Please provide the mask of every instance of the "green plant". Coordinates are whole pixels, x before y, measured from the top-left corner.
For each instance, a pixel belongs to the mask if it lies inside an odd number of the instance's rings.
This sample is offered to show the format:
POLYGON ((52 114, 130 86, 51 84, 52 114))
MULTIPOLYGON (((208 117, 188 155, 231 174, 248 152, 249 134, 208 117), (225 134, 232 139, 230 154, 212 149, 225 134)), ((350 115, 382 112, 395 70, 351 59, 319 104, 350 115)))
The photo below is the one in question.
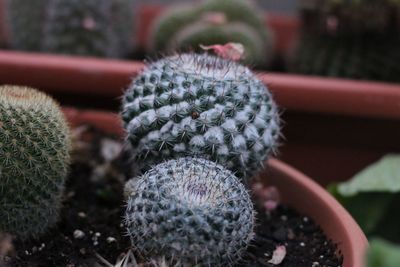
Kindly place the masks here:
POLYGON ((390 242, 377 238, 370 240, 370 246, 368 250, 367 257, 367 267, 396 267, 400 266, 400 246, 390 242))
POLYGON ((247 51, 252 51, 247 54, 247 62, 259 64, 267 64, 271 61, 273 53, 273 42, 272 35, 266 27, 264 22, 257 9, 247 1, 239 0, 209 0, 199 5, 182 7, 174 7, 169 10, 162 16, 158 20, 155 24, 151 35, 149 51, 155 53, 161 51, 167 52, 176 51, 186 51, 190 50, 199 52, 199 44, 224 44, 230 42, 242 42, 247 51))
POLYGON ((29 5, 26 0, 8 0, 5 2, 6 6, 7 23, 9 26, 11 46, 18 50, 35 51, 40 51, 43 37, 43 21, 46 16, 46 7, 50 0, 37 0, 29 1, 29 5))
POLYGON ((371 246, 368 253, 368 267, 372 267, 385 266, 390 267, 399 266, 400 262, 400 249, 398 245, 400 242, 400 216, 398 212, 398 208, 400 204, 400 155, 388 155, 360 172, 351 179, 349 181, 331 185, 329 189, 333 194, 355 218, 367 236, 371 241, 371 246), (384 241, 383 239, 388 240, 392 242, 384 241))
POLYGON ((133 155, 139 170, 146 171, 144 175, 131 179, 126 185, 127 208, 125 218, 128 233, 134 246, 142 253, 148 256, 160 255, 180 266, 225 266, 233 264, 239 260, 253 237, 254 219, 254 210, 250 199, 241 181, 247 183, 250 176, 259 170, 267 156, 276 150, 279 133, 279 118, 276 105, 266 88, 249 69, 232 61, 205 54, 183 54, 164 58, 149 65, 132 83, 124 95, 122 116, 127 133, 127 143, 131 146, 133 155))
POLYGON ((65 54, 94 56, 111 57, 121 57, 126 55, 129 51, 132 42, 131 38, 132 26, 132 10, 133 0, 89 0, 85 1, 73 0, 35 0, 27 6, 26 1, 14 0, 9 0, 7 12, 9 18, 11 33, 13 47, 24 50, 51 52, 65 54))
POLYGON ((254 29, 243 23, 231 23, 228 25, 212 25, 206 22, 198 22, 188 26, 170 39, 167 45, 167 51, 187 50, 194 49, 196 52, 201 50, 200 44, 204 45, 223 44, 230 42, 242 44, 246 52, 245 57, 245 62, 250 63, 261 63, 268 59, 268 55, 265 50, 263 41, 254 29))
POLYGON ((258 171, 268 155, 274 152, 278 145, 277 141, 280 133, 278 112, 271 95, 265 86, 248 68, 233 62, 205 54, 183 54, 162 59, 149 65, 133 82, 124 95, 122 117, 128 133, 128 139, 133 148, 133 155, 140 168, 148 166, 173 157, 177 158, 188 155, 198 155, 219 163, 223 165, 245 179, 250 177, 258 171))
POLYGON ((49 97, 35 89, 13 86, 1 86, 0 91, 0 217, 0 230, 14 234, 23 239, 38 236, 56 223, 61 203, 61 197, 67 172, 69 160, 69 149, 70 145, 68 129, 64 117, 57 104, 49 97))
POLYGON ((400 69, 397 62, 400 58, 400 53, 397 48, 400 44, 400 2, 396 0, 353 0, 349 1, 333 0, 325 0, 323 1, 303 1, 302 17, 303 21, 303 33, 296 52, 291 60, 291 71, 299 73, 359 79, 366 79, 399 82, 400 78, 398 74, 400 69))
POLYGON ((135 247, 146 256, 163 256, 169 261, 175 262, 183 266, 201 265, 206 266, 228 266, 240 259, 253 237, 254 217, 253 205, 247 192, 244 187, 236 177, 222 166, 201 158, 186 157, 175 160, 170 160, 152 167, 150 171, 139 177, 131 180, 126 185, 125 192, 127 196, 127 209, 125 217, 128 233, 135 247))

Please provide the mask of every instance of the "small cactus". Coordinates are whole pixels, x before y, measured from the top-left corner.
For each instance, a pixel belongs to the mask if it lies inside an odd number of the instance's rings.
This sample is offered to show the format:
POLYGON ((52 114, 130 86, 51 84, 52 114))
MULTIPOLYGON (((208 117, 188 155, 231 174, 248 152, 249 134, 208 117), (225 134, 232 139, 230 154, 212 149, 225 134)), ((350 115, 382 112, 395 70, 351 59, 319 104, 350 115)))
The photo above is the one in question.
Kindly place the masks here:
POLYGON ((178 266, 230 266, 240 259, 253 237, 254 219, 255 214, 252 203, 248 194, 244 187, 236 177, 222 166, 201 158, 184 157, 177 160, 171 160, 157 165, 140 177, 131 180, 126 184, 125 193, 127 197, 127 207, 125 218, 128 233, 134 246, 146 256, 163 256, 178 266))
POLYGON ((7 11, 7 16, 9 20, 11 35, 12 47, 23 50, 48 52, 75 55, 110 57, 122 57, 128 54, 132 42, 131 38, 133 17, 132 12, 133 0, 87 0, 83 1, 75 0, 32 0, 32 5, 20 0, 8 0, 7 11))
POLYGON ((204 157, 221 164, 245 180, 250 177, 258 171, 267 157, 276 150, 278 138, 280 134, 279 119, 277 108, 270 93, 261 81, 247 68, 234 62, 205 54, 183 54, 165 58, 151 64, 134 80, 124 95, 122 116, 128 135, 128 140, 133 149, 133 154, 141 169, 167 159, 191 155, 195 155, 204 157))
POLYGON ((273 40, 271 32, 266 27, 262 17, 254 6, 243 0, 210 0, 198 5, 187 7, 173 7, 157 20, 153 28, 149 43, 149 52, 155 53, 162 51, 169 53, 173 50, 176 51, 199 51, 199 45, 234 42, 242 42, 248 52, 246 60, 251 63, 261 65, 267 65, 272 60, 273 52, 273 40), (217 22, 214 18, 218 17, 217 22))
POLYGON ((400 60, 400 53, 397 49, 400 45, 400 2, 396 0, 346 0, 307 1, 303 0, 302 7, 303 33, 297 48, 290 61, 290 68, 292 72, 315 75, 374 80, 398 82, 400 81, 398 60, 400 60))
POLYGON ((243 23, 237 22, 231 23, 228 25, 215 25, 205 22, 198 22, 188 26, 177 34, 171 39, 167 45, 167 51, 188 50, 193 49, 199 52, 201 48, 199 44, 203 45, 224 44, 230 42, 237 43, 241 43, 246 51, 244 63, 261 64, 268 60, 268 55, 265 50, 263 41, 259 34, 251 27, 243 23))
POLYGON ((25 0, 6 0, 6 13, 7 25, 9 25, 10 38, 11 46, 16 49, 27 51, 40 51, 43 37, 43 22, 46 15, 46 7, 50 0, 32 0, 28 2, 25 0))
POLYGON ((0 91, 0 217, 0 231, 8 232, 23 239, 37 237, 57 222, 62 194, 68 168, 70 143, 67 126, 64 117, 57 104, 50 98, 44 94, 34 89, 14 86, 1 86, 0 91))

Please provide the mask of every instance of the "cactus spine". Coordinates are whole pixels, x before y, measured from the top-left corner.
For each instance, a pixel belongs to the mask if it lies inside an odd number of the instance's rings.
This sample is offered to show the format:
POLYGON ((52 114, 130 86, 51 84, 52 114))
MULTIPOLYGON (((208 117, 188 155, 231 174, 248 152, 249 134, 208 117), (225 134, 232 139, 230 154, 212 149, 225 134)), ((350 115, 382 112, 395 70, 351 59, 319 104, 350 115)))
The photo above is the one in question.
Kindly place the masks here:
POLYGON ((227 266, 239 260, 253 237, 254 217, 253 205, 245 188, 233 174, 222 166, 204 159, 186 157, 162 163, 156 166, 139 178, 129 181, 126 186, 127 204, 127 210, 125 218, 128 232, 133 244, 146 256, 150 256, 154 253, 164 256, 169 260, 174 259, 182 266, 191 266, 195 264, 207 266, 227 266))
POLYGON ((268 155, 276 150, 279 133, 279 121, 277 108, 270 94, 262 82, 255 77, 248 68, 230 61, 204 54, 184 54, 165 58, 150 65, 131 85, 124 95, 122 117, 128 132, 128 139, 134 149, 133 152, 137 162, 143 166, 150 165, 172 157, 179 157, 188 155, 200 155, 214 161, 218 162, 245 179, 251 176, 257 172, 268 155))
POLYGON ((13 47, 23 50, 51 52, 56 53, 78 55, 108 57, 121 57, 127 55, 131 46, 132 21, 133 19, 132 12, 133 0, 89 0, 85 1, 73 0, 34 0, 27 6, 26 1, 16 0, 8 0, 7 13, 9 20, 13 47))
POLYGON ((0 213, 0 230, 14 234, 22 239, 36 237, 43 233, 57 222, 63 188, 66 177, 69 160, 69 150, 70 144, 67 126, 62 113, 56 103, 46 95, 34 89, 14 86, 1 86, 0 91, 0 213))
POLYGON ((254 224, 254 210, 250 199, 241 181, 246 183, 252 174, 258 171, 266 157, 276 149, 279 132, 279 120, 276 106, 264 85, 245 67, 234 62, 205 54, 183 54, 165 58, 151 64, 134 80, 124 95, 122 117, 128 134, 127 141, 132 148, 132 152, 140 169, 147 172, 140 176, 132 179, 126 184, 127 207, 125 217, 127 232, 136 248, 146 256, 163 256, 172 263, 176 263, 180 266, 231 266, 239 260, 252 239, 254 224))

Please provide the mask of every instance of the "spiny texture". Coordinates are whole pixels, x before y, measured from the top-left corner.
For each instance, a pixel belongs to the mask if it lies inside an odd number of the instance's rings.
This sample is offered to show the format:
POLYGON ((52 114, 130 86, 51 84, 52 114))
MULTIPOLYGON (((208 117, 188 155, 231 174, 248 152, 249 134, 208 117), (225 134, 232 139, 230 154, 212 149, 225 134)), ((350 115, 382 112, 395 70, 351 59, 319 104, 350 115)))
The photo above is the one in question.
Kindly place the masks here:
POLYGON ((245 53, 245 58, 244 62, 251 63, 263 63, 269 56, 265 50, 263 40, 259 34, 251 27, 243 23, 231 23, 228 25, 212 25, 206 22, 198 22, 188 26, 177 34, 171 39, 167 45, 167 51, 188 50, 192 48, 198 48, 194 50, 200 50, 199 44, 206 45, 221 44, 225 44, 230 42, 243 44, 245 53))
POLYGON ((178 50, 187 51, 188 49, 187 44, 191 45, 190 50, 199 51, 199 44, 215 44, 218 42, 228 43, 237 40, 243 41, 246 49, 249 45, 249 49, 254 51, 254 47, 258 46, 263 52, 261 57, 252 57, 250 52, 246 61, 257 64, 268 64, 272 57, 273 53, 273 40, 271 32, 266 28, 262 17, 254 6, 250 5, 248 1, 240 0, 209 0, 200 5, 181 7, 173 7, 162 16, 158 20, 155 24, 151 36, 149 50, 154 53, 159 51, 170 52, 178 50), (234 30, 232 24, 240 24, 244 25, 249 33, 245 38, 242 30, 234 30), (190 36, 194 36, 191 43, 180 43, 176 41, 183 35, 190 36), (198 23, 209 26, 201 28, 201 33, 196 32, 198 23), (218 39, 215 33, 217 27, 222 35, 218 39), (213 17, 218 17, 219 22, 216 22, 213 17), (192 29, 195 32, 191 33, 192 29), (206 29, 210 30, 208 33, 206 29))
POLYGON ((396 82, 400 81, 398 62, 400 58, 400 52, 398 48, 400 44, 400 5, 398 0, 362 0, 338 1, 327 0, 323 1, 312 1, 303 6, 302 16, 303 20, 303 35, 291 61, 291 70, 298 73, 361 79, 379 80, 396 82))
POLYGON ((400 36, 390 36, 386 37, 382 36, 346 37, 322 38, 308 35, 303 37, 297 49, 296 57, 292 63, 292 71, 304 74, 361 79, 379 80, 383 81, 400 82, 400 52, 398 48, 400 45, 400 36))
POLYGON ((50 0, 32 0, 28 1, 24 0, 6 0, 6 7, 7 23, 9 26, 11 46, 18 50, 35 51, 40 50, 43 37, 43 22, 46 15, 46 6, 50 0))
POLYGON ((49 8, 49 16, 45 24, 46 37, 44 46, 47 51, 65 54, 87 55, 100 56, 110 56, 116 52, 114 47, 111 45, 113 41, 113 37, 110 25, 111 19, 111 1, 107 0, 51 0, 49 8))
POLYGON ((1 86, 0 91, 0 217, 0 230, 14 234, 22 239, 36 237, 45 232, 47 228, 53 226, 58 219, 61 197, 68 168, 70 143, 68 133, 68 129, 62 113, 55 102, 50 98, 35 89, 13 86, 1 86))
POLYGON ((244 187, 236 177, 222 166, 204 159, 187 157, 168 161, 155 166, 145 174, 128 182, 125 189, 127 200, 127 208, 125 217, 128 233, 135 248, 146 256, 165 256, 167 260, 176 263, 181 266, 230 266, 240 259, 253 237, 254 219, 254 213, 252 203, 247 192, 244 187))
POLYGON ((126 55, 131 47, 132 43, 131 37, 132 29, 132 12, 133 0, 87 0, 83 1, 77 0, 33 0, 28 2, 19 0, 8 0, 7 11, 11 32, 12 44, 14 48, 25 50, 51 52, 65 54, 110 57, 121 57, 126 55))
POLYGON ((247 68, 234 62, 205 54, 184 54, 165 58, 150 65, 135 79, 124 95, 122 116, 128 135, 128 140, 132 146, 135 159, 142 168, 172 157, 176 158, 188 155, 199 155, 220 163, 241 177, 248 178, 259 170, 267 156, 276 150, 278 137, 280 133, 279 124, 279 117, 276 105, 267 89, 259 79, 247 68))

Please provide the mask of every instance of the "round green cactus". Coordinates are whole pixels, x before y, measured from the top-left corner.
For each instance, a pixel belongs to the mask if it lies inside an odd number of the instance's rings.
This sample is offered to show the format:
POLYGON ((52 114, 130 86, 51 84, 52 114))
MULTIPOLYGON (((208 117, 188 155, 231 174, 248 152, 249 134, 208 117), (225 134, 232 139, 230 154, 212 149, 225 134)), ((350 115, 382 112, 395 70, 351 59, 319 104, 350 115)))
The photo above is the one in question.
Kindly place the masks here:
POLYGON ((27 2, 26 0, 6 0, 6 11, 7 25, 9 25, 10 38, 11 46, 18 50, 33 51, 40 51, 43 37, 43 22, 46 15, 46 7, 50 0, 36 0, 27 2))
POLYGON ((271 60, 265 50, 263 41, 254 29, 243 23, 231 23, 228 25, 213 25, 206 22, 199 22, 188 26, 172 38, 167 45, 167 51, 189 50, 193 49, 195 51, 200 52, 201 48, 198 44, 206 45, 221 44, 225 44, 230 42, 242 44, 245 50, 244 61, 245 63, 260 64, 271 60))
POLYGON ((131 37, 133 16, 132 12, 133 0, 87 0, 83 1, 75 0, 35 0, 28 4, 24 1, 18 0, 8 0, 7 7, 7 15, 10 27, 12 46, 17 49, 35 51, 41 51, 65 54, 108 57, 121 57, 127 54, 132 45, 131 37))
POLYGON ((229 266, 238 261, 248 246, 253 237, 254 220, 255 214, 249 195, 239 180, 222 166, 201 158, 186 157, 175 160, 171 160, 157 165, 140 177, 130 180, 126 185, 127 208, 125 218, 128 233, 135 248, 146 256, 163 256, 169 261, 185 266, 229 266))
POLYGON ((34 89, 14 86, 1 86, 0 91, 0 199, 0 231, 8 232, 14 234, 22 239, 38 236, 57 222, 63 188, 68 168, 70 143, 68 129, 64 117, 57 104, 50 98, 44 94, 34 89))
POLYGON ((400 44, 400 38, 397 36, 389 36, 383 39, 379 36, 339 36, 332 38, 320 38, 317 36, 305 35, 301 41, 297 49, 296 54, 291 63, 291 70, 298 73, 305 74, 360 79, 379 80, 383 81, 400 82, 400 67, 398 63, 400 60, 400 52, 396 51, 400 44))
POLYGON ((400 81, 399 73, 400 69, 397 63, 400 58, 400 53, 397 48, 400 44, 400 5, 398 0, 326 0, 322 1, 304 1, 302 11, 303 23, 302 36, 295 52, 290 60, 290 70, 297 73, 358 79, 378 80, 396 82, 400 81))
POLYGON ((248 62, 260 65, 265 65, 271 62, 273 54, 273 35, 265 25, 263 18, 255 7, 243 0, 210 0, 198 5, 172 7, 155 22, 150 38, 148 50, 153 53, 158 53, 161 51, 169 53, 173 49, 180 51, 186 50, 198 51, 200 44, 224 44, 230 42, 236 42, 240 41, 249 52, 246 58, 248 62), (223 16, 225 21, 221 22, 217 25, 209 18, 215 15, 223 16))
POLYGON ((64 54, 88 55, 101 56, 111 56, 115 48, 110 45, 113 39, 113 37, 110 25, 111 1, 107 0, 88 0, 84 1, 76 0, 51 0, 49 7, 48 18, 45 27, 45 33, 44 50, 64 54))
POLYGON ((166 58, 149 65, 133 82, 124 95, 122 116, 134 156, 141 169, 172 157, 176 158, 188 155, 198 155, 220 163, 244 179, 249 177, 259 170, 267 156, 274 152, 277 147, 277 141, 280 134, 278 111, 270 93, 262 82, 247 68, 234 62, 205 54, 183 54, 166 58))

